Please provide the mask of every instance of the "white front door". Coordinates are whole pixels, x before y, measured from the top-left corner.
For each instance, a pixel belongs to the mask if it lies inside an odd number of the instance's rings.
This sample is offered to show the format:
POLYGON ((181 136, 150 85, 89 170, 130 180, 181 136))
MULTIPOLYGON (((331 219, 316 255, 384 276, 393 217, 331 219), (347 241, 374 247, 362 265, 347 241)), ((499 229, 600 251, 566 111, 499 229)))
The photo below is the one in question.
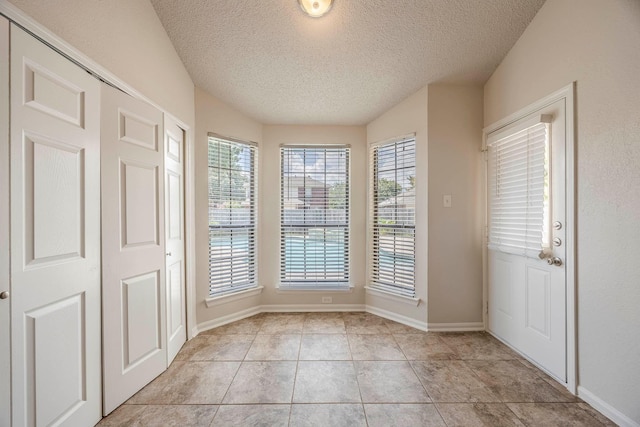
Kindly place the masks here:
POLYGON ((10 136, 11 284, 12 417, 14 426, 94 425, 101 417, 100 213, 100 83, 86 72, 12 24, 11 29, 11 132, 10 136))
POLYGON ((161 111, 112 87, 102 84, 102 141, 101 145, 102 203, 102 240, 104 380, 104 415, 109 413, 167 368, 165 278, 164 167, 163 119, 161 111))
POLYGON ((185 132, 174 119, 165 114, 164 118, 165 136, 165 213, 166 263, 167 328, 167 335, 168 363, 171 363, 186 340, 185 270, 184 195, 184 174, 185 132))
POLYGON ((567 383, 567 314, 566 250, 566 187, 565 164, 566 130, 565 100, 561 99, 512 124, 487 135, 488 157, 488 245, 487 252, 488 282, 488 327, 490 331, 522 353, 560 381, 567 383))

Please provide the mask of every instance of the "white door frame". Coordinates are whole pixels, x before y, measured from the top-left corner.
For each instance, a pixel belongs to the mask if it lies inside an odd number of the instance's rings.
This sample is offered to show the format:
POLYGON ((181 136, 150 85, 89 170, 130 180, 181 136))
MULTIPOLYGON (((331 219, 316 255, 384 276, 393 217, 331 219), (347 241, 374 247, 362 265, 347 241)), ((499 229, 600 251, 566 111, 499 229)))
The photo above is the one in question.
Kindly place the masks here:
MULTIPOLYGON (((9 22, 0 17, 0 148, 0 243, 0 292, 10 292, 10 239, 9 206, 10 194, 9 190, 10 168, 9 154, 10 146, 9 122, 10 118, 9 113, 9 22)), ((10 340, 11 329, 10 312, 10 298, 0 300, 0 370, 3 374, 0 380, 0 425, 11 425, 11 366, 10 359, 11 355, 10 340)))
MULTIPOLYGON (((60 53, 102 80, 124 91, 133 97, 146 102, 163 112, 169 114, 163 108, 89 57, 56 35, 11 3, 2 1, 0 5, 0 13, 16 24, 60 53)), ((196 291, 195 286, 195 164, 193 129, 180 120, 176 119, 178 123, 186 132, 185 196, 186 278, 187 296, 186 300, 187 330, 187 340, 197 335, 196 307, 195 300, 196 291)))
MULTIPOLYGON (((566 178, 566 257, 565 261, 566 275, 566 335, 567 381, 565 385, 570 392, 577 395, 577 350, 576 271, 576 239, 575 159, 575 81, 559 90, 531 104, 488 126, 483 129, 483 151, 486 147, 487 135, 499 129, 509 125, 557 101, 564 100, 565 104, 566 126, 566 149, 565 156, 566 178)), ((486 331, 488 324, 488 264, 487 249, 488 227, 486 181, 487 183, 487 169, 485 163, 484 170, 484 221, 485 227, 483 235, 483 320, 486 331)))

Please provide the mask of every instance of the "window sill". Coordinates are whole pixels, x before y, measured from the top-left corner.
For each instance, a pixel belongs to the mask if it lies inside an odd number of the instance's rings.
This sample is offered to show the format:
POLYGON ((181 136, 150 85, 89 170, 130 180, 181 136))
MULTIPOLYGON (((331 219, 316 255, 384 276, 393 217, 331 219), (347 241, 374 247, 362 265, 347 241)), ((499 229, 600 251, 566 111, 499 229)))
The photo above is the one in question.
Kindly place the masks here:
POLYGON ((329 293, 336 293, 341 294, 348 293, 352 293, 354 288, 352 284, 347 285, 349 286, 341 287, 294 287, 283 287, 280 285, 276 286, 276 294, 297 294, 320 293, 326 294, 329 293))
POLYGON ((386 299, 410 305, 414 306, 418 306, 421 300, 420 298, 399 295, 372 287, 368 286, 365 286, 366 293, 372 295, 386 299))
POLYGON ((248 289, 234 293, 213 297, 207 298, 205 301, 206 305, 208 308, 225 304, 235 301, 247 298, 261 294, 264 288, 263 286, 259 286, 254 288, 248 289))

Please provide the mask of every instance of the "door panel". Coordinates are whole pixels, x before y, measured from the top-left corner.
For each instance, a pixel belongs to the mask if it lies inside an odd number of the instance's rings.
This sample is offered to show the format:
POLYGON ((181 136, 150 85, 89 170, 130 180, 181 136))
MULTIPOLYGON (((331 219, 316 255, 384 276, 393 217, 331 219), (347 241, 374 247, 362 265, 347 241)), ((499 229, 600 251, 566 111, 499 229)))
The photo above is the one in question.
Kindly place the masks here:
POLYGON ((102 85, 102 232, 104 344, 104 415, 109 413, 165 370, 167 366, 166 346, 164 240, 164 181, 162 177, 164 152, 162 112, 107 85, 102 85))
MULTIPOLYGON (((9 257, 10 242, 9 219, 9 21, 0 15, 0 243, 0 283, 0 292, 10 292, 9 257)), ((9 426, 11 422, 10 390, 11 384, 10 345, 10 298, 0 299, 0 351, 0 372, 7 373, 0 376, 0 426, 9 426)))
POLYGON ((84 71, 16 27, 11 26, 11 234, 12 388, 13 426, 92 425, 99 421, 101 413, 100 278, 100 151, 99 82, 84 71))
MULTIPOLYGON (((567 381, 566 302, 566 273, 564 265, 548 265, 547 260, 518 255, 488 248, 487 253, 488 280, 489 330, 529 358, 563 383, 567 381)), ((566 215, 565 139, 566 135, 565 100, 559 100, 521 120, 525 122, 535 116, 551 115, 553 120, 550 126, 549 145, 549 190, 548 195, 550 214, 550 222, 545 222, 551 240, 555 238, 559 239, 559 245, 554 245, 547 257, 557 257, 564 261, 566 257, 565 241, 566 215), (557 221, 564 226, 559 229, 553 229, 550 225, 557 221)), ((489 176, 489 180, 497 178, 489 176)))
POLYGON ((166 288, 167 304, 168 362, 172 361, 186 340, 186 300, 185 277, 184 202, 184 155, 185 133, 171 117, 165 115, 165 174, 166 196, 165 210, 166 220, 166 270, 167 284, 166 288))

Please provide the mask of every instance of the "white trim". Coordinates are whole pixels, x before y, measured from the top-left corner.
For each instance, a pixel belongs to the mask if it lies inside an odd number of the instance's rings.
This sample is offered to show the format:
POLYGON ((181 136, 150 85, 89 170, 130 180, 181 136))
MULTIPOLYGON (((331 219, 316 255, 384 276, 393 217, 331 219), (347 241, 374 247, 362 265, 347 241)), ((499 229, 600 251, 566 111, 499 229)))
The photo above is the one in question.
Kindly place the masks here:
POLYGON ((251 307, 251 308, 236 312, 232 314, 207 321, 198 324, 196 328, 196 332, 194 336, 201 332, 202 332, 221 326, 261 313, 260 306, 251 307))
POLYGON ((393 301, 402 303, 417 307, 422 299, 413 297, 395 294, 391 292, 369 286, 365 286, 365 292, 370 295, 372 295, 393 301))
POLYGON ((578 396, 581 398, 599 412, 617 424, 622 427, 640 427, 640 424, 618 410, 582 386, 578 386, 578 396))
MULTIPOLYGON (((576 244, 575 177, 575 82, 573 82, 559 90, 527 106, 488 126, 483 129, 483 150, 486 150, 487 135, 512 124, 518 120, 561 100, 565 101, 565 120, 566 144, 565 153, 566 225, 565 243, 566 251, 565 262, 566 280, 566 326, 567 346, 566 351, 567 381, 566 386, 569 391, 576 394, 577 390, 577 356, 576 285, 576 244)), ((483 316, 485 327, 488 327, 488 295, 486 237, 487 218, 486 169, 485 165, 485 181, 484 190, 485 216, 484 221, 485 229, 483 241, 483 305, 484 309, 483 316)))
POLYGON ((358 312, 365 311, 365 306, 361 304, 285 304, 281 305, 264 305, 260 306, 261 312, 271 313, 278 312, 349 312, 354 311, 358 312))
POLYGON ((337 294, 352 293, 354 288, 350 283, 348 286, 342 287, 306 287, 300 286, 296 287, 294 286, 290 287, 279 285, 278 284, 275 288, 277 294, 283 294, 294 295, 298 294, 302 295, 312 293, 325 293, 329 294, 333 293, 337 294))
MULTIPOLYGON (((501 128, 508 126, 519 120, 540 110, 564 98, 573 97, 575 84, 574 81, 564 87, 549 95, 509 115, 504 118, 493 123, 487 126, 483 129, 483 133, 486 135, 490 134, 501 128)), ((571 115, 573 116, 573 110, 571 115)))
POLYGON ((400 323, 414 328, 423 331, 427 331, 427 323, 416 320, 415 319, 400 315, 396 313, 378 308, 378 307, 367 305, 366 308, 366 312, 400 323))
POLYGON ((464 323, 428 323, 428 331, 433 332, 460 332, 481 331, 485 330, 483 322, 468 322, 464 323))
POLYGON ((205 299, 205 303, 208 309, 209 308, 229 303, 261 294, 264 288, 263 286, 256 287, 228 294, 213 297, 205 299))

